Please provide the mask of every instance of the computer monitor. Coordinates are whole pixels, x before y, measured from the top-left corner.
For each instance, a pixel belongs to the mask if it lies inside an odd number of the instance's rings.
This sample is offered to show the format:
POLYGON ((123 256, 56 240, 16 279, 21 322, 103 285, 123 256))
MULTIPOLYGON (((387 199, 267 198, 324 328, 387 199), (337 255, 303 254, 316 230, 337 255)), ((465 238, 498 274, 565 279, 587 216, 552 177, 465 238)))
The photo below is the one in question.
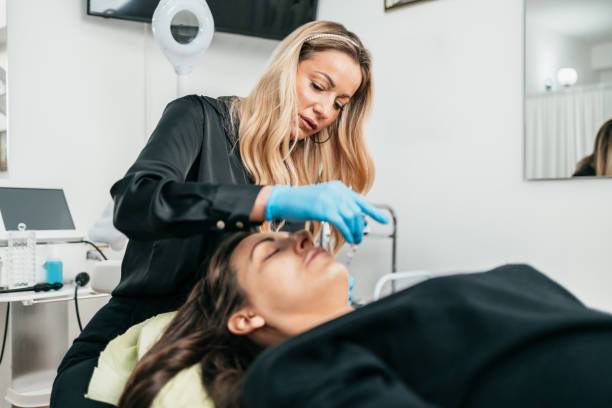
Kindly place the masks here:
POLYGON ((0 186, 0 242, 7 242, 8 232, 17 230, 20 223, 26 224, 27 229, 36 233, 37 242, 69 242, 82 240, 84 235, 76 229, 62 188, 17 187, 13 186, 0 186))

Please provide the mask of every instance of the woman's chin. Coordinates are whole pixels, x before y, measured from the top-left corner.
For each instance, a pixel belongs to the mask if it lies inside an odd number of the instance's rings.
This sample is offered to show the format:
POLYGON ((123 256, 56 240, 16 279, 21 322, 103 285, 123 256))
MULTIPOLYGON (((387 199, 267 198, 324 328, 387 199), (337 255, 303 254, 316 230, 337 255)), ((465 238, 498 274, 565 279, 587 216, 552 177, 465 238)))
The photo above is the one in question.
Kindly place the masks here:
POLYGON ((334 260, 334 261, 330 263, 328 271, 331 274, 336 275, 340 275, 343 277, 348 277, 349 271, 348 272, 348 267, 344 264, 336 260, 334 260))

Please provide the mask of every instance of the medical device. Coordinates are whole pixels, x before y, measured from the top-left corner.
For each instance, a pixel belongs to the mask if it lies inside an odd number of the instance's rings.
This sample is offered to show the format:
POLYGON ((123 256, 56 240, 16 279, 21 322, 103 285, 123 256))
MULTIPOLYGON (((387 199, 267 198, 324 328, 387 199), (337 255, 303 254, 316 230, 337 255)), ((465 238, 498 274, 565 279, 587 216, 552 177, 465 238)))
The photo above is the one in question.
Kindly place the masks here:
POLYGON ((12 231, 8 232, 8 244, 6 268, 3 268, 0 286, 11 289, 29 287, 36 283, 36 237, 34 232, 26 230, 27 226, 23 223, 18 223, 18 231, 12 231))
POLYGON ((208 5, 205 0, 161 0, 154 12, 152 19, 152 28, 155 40, 174 68, 177 75, 177 98, 185 94, 184 77, 191 72, 196 61, 209 48, 214 32, 214 20, 208 5))
MULTIPOLYGON (((13 186, 2 185, 0 189, 0 257, 3 265, 0 272, 0 286, 6 288, 27 287, 45 281, 43 265, 44 260, 53 254, 60 244, 81 242, 83 234, 76 230, 63 190, 58 188, 43 188, 17 185, 13 186)), ((64 255, 71 253, 75 257, 78 252, 65 248, 64 255)), ((71 257, 67 256, 64 261, 70 261, 71 257)))
POLYGON ((59 188, 42 188, 26 186, 0 186, 0 246, 6 246, 8 239, 8 233, 12 231, 18 231, 18 226, 21 222, 27 226, 27 230, 35 233, 37 243, 71 242, 79 242, 84 236, 80 231, 76 230, 63 190, 59 188))
MULTIPOLYGON (((106 258, 103 252, 93 243, 84 239, 84 235, 76 229, 63 190, 58 188, 47 188, 16 186, 0 186, 0 264, 0 286, 9 289, 0 292, 5 293, 28 291, 36 292, 62 289, 64 277, 63 273, 64 261, 55 253, 61 245, 65 261, 72 261, 72 268, 76 266, 74 251, 60 244, 84 243, 93 246, 104 259, 106 258), (45 277, 38 273, 38 269, 47 273, 45 277)), ((75 277, 75 308, 79 327, 82 327, 79 314, 77 294, 78 288, 87 284, 89 277, 86 273, 82 272, 75 277)))

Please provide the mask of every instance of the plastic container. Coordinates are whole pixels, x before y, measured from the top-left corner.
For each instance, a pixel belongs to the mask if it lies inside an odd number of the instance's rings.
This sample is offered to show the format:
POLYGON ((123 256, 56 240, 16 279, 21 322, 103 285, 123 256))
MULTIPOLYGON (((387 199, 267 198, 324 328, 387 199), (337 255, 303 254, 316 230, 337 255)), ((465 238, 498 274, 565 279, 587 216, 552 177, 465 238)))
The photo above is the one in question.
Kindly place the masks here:
POLYGON ((36 283, 36 237, 34 231, 26 231, 26 224, 20 223, 18 226, 18 231, 8 231, 8 246, 7 251, 6 274, 9 288, 15 288, 31 286, 36 283))

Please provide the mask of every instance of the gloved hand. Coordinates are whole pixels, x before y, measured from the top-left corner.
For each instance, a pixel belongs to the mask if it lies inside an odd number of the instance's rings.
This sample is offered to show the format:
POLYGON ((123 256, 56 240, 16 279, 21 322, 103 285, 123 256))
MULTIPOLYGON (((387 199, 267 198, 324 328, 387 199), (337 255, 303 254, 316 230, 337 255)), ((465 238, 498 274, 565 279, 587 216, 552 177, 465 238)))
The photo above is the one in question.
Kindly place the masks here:
POLYGON ((275 185, 272 189, 266 205, 265 220, 310 221, 325 221, 334 225, 342 234, 347 242, 351 244, 358 244, 362 241, 364 225, 364 215, 368 215, 376 221, 386 225, 388 221, 384 214, 340 181, 332 181, 326 183, 295 187, 280 185, 275 185))

